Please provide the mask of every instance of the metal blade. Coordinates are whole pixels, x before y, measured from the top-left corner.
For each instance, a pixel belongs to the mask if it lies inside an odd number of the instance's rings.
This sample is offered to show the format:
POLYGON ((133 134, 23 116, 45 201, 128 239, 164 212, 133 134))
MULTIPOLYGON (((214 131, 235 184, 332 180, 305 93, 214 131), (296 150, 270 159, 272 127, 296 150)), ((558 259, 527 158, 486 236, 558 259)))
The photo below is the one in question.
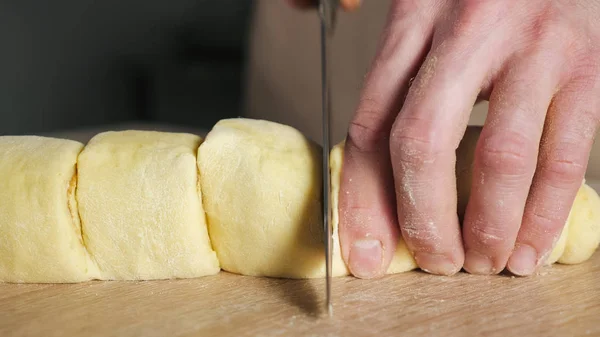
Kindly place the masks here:
POLYGON ((319 8, 321 19, 321 53, 322 75, 322 100, 323 166, 323 214, 326 267, 326 303, 328 314, 331 316, 333 312, 331 293, 332 271, 332 251, 333 247, 332 238, 333 233, 332 226, 330 222, 331 209, 330 200, 330 182, 329 159, 331 144, 331 134, 330 130, 331 112, 331 103, 329 67, 329 39, 332 35, 338 3, 339 0, 321 0, 319 8))

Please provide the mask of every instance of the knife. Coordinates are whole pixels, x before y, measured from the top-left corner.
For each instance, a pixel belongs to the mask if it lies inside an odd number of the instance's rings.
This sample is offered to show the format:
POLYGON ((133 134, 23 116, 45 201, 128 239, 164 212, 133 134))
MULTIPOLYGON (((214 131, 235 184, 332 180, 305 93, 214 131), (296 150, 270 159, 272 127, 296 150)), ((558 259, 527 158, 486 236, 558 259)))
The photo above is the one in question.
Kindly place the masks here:
POLYGON ((323 213, 324 235, 326 267, 326 305, 329 316, 332 316, 333 310, 331 294, 332 272, 332 226, 330 222, 331 209, 330 200, 330 187, 329 158, 331 143, 331 135, 330 128, 331 112, 330 77, 329 75, 330 67, 328 63, 330 59, 329 55, 330 51, 330 38, 332 37, 336 19, 336 15, 339 4, 339 0, 319 0, 319 12, 321 24, 321 58, 322 110, 323 164, 323 213))

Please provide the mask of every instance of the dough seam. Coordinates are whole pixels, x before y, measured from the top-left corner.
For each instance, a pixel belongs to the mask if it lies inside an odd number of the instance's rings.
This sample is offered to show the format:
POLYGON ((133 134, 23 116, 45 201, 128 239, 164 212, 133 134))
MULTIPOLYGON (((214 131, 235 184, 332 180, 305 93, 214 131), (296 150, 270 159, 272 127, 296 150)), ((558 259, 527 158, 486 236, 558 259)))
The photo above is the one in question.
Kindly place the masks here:
POLYGON ((78 198, 79 180, 79 169, 78 165, 79 161, 79 157, 83 151, 83 147, 81 151, 78 155, 77 160, 75 167, 74 176, 72 180, 76 187, 72 190, 73 195, 69 195, 69 200, 73 202, 76 212, 71 209, 72 207, 71 202, 69 202, 69 209, 74 222, 77 220, 76 224, 78 224, 80 229, 81 242, 86 254, 89 259, 90 263, 94 265, 96 269, 99 273, 96 277, 91 277, 91 279, 101 279, 102 271, 94 256, 91 252, 88 246, 85 233, 83 219, 80 213, 79 202, 78 198))
POLYGON ((214 253, 219 263, 219 269, 222 270, 220 261, 218 259, 218 255, 213 243, 213 241, 210 232, 210 228, 209 221, 206 209, 204 194, 202 187, 201 180, 201 171, 198 163, 199 151, 200 147, 204 141, 204 138, 202 138, 199 145, 195 150, 195 159, 197 175, 196 179, 197 179, 196 183, 197 193, 203 212, 203 216, 205 221, 208 238, 210 248, 214 253))

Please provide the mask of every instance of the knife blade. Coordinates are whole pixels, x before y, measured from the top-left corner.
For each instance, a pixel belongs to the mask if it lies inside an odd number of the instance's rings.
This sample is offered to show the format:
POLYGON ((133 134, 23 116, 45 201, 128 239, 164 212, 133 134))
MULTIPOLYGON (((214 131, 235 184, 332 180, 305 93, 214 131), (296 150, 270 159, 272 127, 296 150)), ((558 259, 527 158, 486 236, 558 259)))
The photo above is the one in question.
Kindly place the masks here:
POLYGON ((333 232, 330 220, 331 211, 330 198, 330 188, 329 157, 331 145, 331 134, 330 130, 331 112, 331 94, 330 90, 331 80, 329 75, 330 67, 328 62, 330 61, 330 39, 333 34, 333 30, 335 25, 336 15, 339 4, 339 0, 319 0, 319 10, 321 25, 321 58, 322 110, 323 164, 323 215, 326 268, 326 307, 329 316, 333 316, 333 310, 331 293, 332 273, 332 236, 333 232))

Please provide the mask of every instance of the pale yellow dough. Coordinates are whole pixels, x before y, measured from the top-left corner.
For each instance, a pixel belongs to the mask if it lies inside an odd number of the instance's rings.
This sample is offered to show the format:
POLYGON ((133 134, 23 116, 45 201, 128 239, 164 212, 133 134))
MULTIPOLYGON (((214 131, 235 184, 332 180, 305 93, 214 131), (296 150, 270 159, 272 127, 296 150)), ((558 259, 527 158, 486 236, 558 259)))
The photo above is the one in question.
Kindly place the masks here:
POLYGON ((79 160, 77 199, 79 205, 85 242, 93 258, 98 264, 103 280, 142 280, 197 277, 216 273, 220 270, 218 261, 209 241, 198 183, 198 171, 196 163, 196 152, 202 138, 194 135, 145 131, 104 132, 93 138, 80 155, 79 160))
MULTIPOLYGON (((218 122, 208 135, 199 150, 198 161, 210 236, 222 267, 226 271, 245 275, 293 278, 314 278, 324 276, 324 264, 321 192, 321 151, 319 146, 311 142, 295 129, 268 121, 244 119, 229 119, 218 122)), ((337 255, 334 274, 346 274, 345 267, 337 255)))
POLYGON ((600 242, 600 198, 594 189, 589 186, 584 184, 580 189, 576 197, 568 222, 568 229, 562 232, 567 235, 563 252, 558 260, 559 263, 566 264, 576 264, 584 262, 590 258, 599 246, 600 242))
POLYGON ((98 277, 98 270, 91 260, 82 242, 81 231, 74 194, 77 157, 84 145, 73 141, 31 136, 0 136, 0 281, 9 282, 40 283, 66 283, 86 281, 98 277))
MULTIPOLYGON (((83 145, 72 141, 38 137, 0 137, 0 281, 58 283, 92 280, 142 280, 198 277, 217 273, 220 269, 244 275, 292 278, 319 278, 325 275, 322 213, 322 164, 321 147, 310 141, 294 128, 268 121, 244 119, 227 119, 216 124, 204 142, 196 135, 140 131, 110 132, 99 134, 83 149, 83 145)), ((584 262, 595 252, 600 242, 600 197, 592 188, 582 183, 562 233, 546 263, 574 264, 584 262)), ((343 142, 332 148, 330 160, 333 243, 333 276, 349 275, 340 251, 338 201, 343 160, 343 142)), ((473 156, 481 128, 468 128, 457 152, 456 168, 459 218, 463 217, 470 191, 473 156)), ((400 238, 387 273, 399 273, 417 268, 416 262, 400 238)))

